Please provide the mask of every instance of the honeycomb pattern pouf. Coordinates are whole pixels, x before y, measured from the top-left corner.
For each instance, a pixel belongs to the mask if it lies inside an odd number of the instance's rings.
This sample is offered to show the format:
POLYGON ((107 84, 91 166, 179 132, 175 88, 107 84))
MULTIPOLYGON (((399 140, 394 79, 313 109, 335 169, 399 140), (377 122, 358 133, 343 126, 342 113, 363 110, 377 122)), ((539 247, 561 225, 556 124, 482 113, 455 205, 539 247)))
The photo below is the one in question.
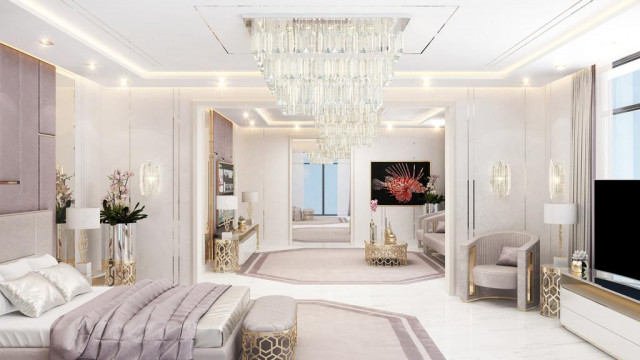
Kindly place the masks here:
POLYGON ((256 300, 243 321, 242 330, 243 335, 242 354, 242 360, 295 360, 295 346, 297 342, 297 303, 293 298, 282 296, 266 296, 256 300))

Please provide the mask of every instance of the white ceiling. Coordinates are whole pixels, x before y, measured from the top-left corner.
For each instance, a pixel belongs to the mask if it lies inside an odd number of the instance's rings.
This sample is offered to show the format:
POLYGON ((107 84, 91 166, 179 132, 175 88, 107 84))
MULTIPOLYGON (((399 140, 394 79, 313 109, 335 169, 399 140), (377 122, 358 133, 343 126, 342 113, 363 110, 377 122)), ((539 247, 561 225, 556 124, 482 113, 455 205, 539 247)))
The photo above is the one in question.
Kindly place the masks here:
MULTIPOLYGON (((263 108, 251 108, 240 106, 233 107, 216 107, 214 110, 239 126, 248 127, 252 126, 257 127, 290 127, 296 125, 302 128, 309 127, 314 127, 314 118, 302 116, 289 116, 283 115, 279 109, 275 107, 263 108)), ((442 127, 444 123, 445 109, 440 107, 406 107, 384 107, 381 111, 381 125, 384 126, 391 124, 392 127, 405 128, 430 127, 442 127)))
POLYGON ((71 0, 0 0, 0 41, 30 53, 63 68, 108 86, 118 86, 122 77, 128 78, 131 86, 215 86, 219 78, 224 78, 227 87, 265 87, 249 50, 249 36, 242 18, 270 15, 303 16, 343 15, 383 15, 409 18, 405 38, 405 53, 400 59, 392 86, 422 86, 423 78, 430 78, 431 86, 519 86, 523 77, 530 77, 532 85, 542 85, 592 63, 615 55, 623 56, 640 49, 640 37, 628 35, 640 33, 640 0, 613 1, 609 0, 444 0, 434 1, 350 0, 347 7, 339 0, 258 1, 212 0, 147 0, 125 1, 71 0), (56 45, 44 48, 37 41, 45 35, 56 45), (93 61, 97 63, 96 71, 90 71, 85 64, 93 61), (566 70, 557 71, 554 65, 567 64, 566 70))

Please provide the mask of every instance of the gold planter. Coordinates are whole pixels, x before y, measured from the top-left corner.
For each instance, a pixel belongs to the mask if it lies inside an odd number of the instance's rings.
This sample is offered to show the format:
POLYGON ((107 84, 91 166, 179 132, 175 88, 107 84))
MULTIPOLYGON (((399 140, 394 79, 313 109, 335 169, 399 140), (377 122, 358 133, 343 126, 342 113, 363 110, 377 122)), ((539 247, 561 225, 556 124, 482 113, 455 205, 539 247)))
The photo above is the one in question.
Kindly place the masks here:
POLYGON ((133 224, 117 224, 108 228, 108 240, 105 251, 106 259, 103 260, 103 269, 105 272, 105 285, 109 286, 130 285, 136 283, 136 273, 135 248, 133 238, 133 224))
POLYGON ((75 265, 75 242, 74 235, 75 235, 73 230, 67 230, 65 222, 57 224, 56 251, 56 257, 58 262, 63 262, 71 265, 75 265))

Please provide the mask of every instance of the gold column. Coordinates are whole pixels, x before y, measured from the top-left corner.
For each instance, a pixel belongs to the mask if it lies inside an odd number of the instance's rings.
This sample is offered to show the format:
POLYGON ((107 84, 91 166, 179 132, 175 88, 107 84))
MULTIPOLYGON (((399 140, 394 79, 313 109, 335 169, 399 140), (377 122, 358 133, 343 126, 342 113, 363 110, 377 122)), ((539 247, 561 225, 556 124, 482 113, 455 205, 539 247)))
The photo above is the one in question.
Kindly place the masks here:
POLYGON ((213 110, 210 110, 209 115, 209 142, 208 147, 209 151, 208 172, 208 212, 206 229, 207 227, 205 250, 205 261, 210 262, 214 260, 215 256, 215 245, 214 240, 215 230, 217 225, 215 221, 214 196, 216 189, 216 182, 214 168, 215 170, 214 145, 214 115, 213 110))

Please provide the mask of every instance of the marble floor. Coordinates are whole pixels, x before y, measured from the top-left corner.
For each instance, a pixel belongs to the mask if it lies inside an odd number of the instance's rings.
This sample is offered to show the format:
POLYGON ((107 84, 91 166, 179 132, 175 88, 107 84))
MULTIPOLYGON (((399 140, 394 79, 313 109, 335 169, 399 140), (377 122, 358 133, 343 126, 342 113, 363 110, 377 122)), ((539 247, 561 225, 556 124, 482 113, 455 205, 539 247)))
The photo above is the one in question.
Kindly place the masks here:
POLYGON ((491 300, 463 303, 456 297, 449 296, 445 292, 444 278, 410 284, 394 285, 297 285, 232 274, 220 274, 208 273, 205 280, 213 282, 247 286, 251 288, 252 298, 275 294, 287 295, 299 299, 323 299, 416 316, 447 359, 577 359, 586 360, 611 358, 604 353, 563 328, 557 319, 551 319, 541 316, 537 311, 521 312, 516 309, 514 302, 501 300, 491 300))

